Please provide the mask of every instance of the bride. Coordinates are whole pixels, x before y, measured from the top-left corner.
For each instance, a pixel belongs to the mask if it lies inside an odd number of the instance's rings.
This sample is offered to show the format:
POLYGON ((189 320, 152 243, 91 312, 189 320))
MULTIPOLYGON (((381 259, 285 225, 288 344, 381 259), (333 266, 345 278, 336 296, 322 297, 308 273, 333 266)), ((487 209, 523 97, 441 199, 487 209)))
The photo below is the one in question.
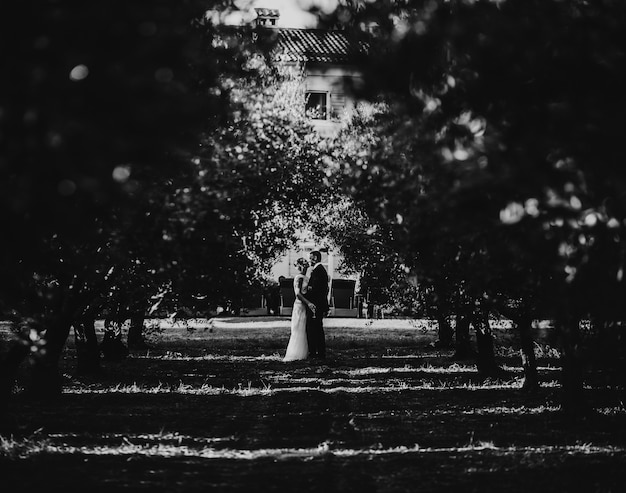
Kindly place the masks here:
POLYGON ((282 361, 290 361, 307 359, 308 354, 308 345, 306 331, 306 308, 305 303, 314 309, 314 305, 304 297, 307 288, 308 280, 305 275, 310 264, 302 256, 296 260, 295 265, 299 272, 295 277, 293 285, 296 298, 294 302, 291 319, 291 332, 285 356, 282 361))

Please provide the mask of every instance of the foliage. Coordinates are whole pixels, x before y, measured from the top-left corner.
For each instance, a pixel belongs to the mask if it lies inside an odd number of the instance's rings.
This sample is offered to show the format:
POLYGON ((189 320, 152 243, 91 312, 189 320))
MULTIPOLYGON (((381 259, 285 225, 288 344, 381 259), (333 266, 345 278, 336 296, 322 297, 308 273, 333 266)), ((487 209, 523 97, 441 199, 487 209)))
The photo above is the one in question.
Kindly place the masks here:
MULTIPOLYGON (((272 39, 256 39, 250 29, 214 25, 204 16, 209 7, 219 7, 221 2, 193 1, 115 2, 104 5, 79 5, 67 0, 54 3, 32 1, 19 4, 33 21, 25 30, 3 32, 14 36, 17 50, 3 54, 3 66, 16 77, 5 79, 0 104, 2 151, 0 166, 2 214, 0 226, 13 237, 0 245, 0 313, 11 320, 24 341, 17 348, 31 347, 35 361, 32 390, 40 395, 57 393, 62 383, 57 364, 72 325, 92 324, 95 316, 104 316, 117 326, 130 316, 179 313, 209 315, 219 306, 235 310, 264 267, 287 246, 304 212, 320 200, 323 181, 317 139, 303 118, 304 98, 300 77, 274 73, 264 54, 272 39)), ((3 392, 10 392, 10 379, 21 359, 3 347, 3 392)))
MULTIPOLYGON (((16 31, 17 24, 3 31, 17 49, 3 52, 3 66, 11 76, 3 79, 0 103, 2 151, 0 157, 1 227, 12 236, 0 246, 0 311, 31 337, 31 327, 45 335, 39 352, 44 356, 41 376, 55 377, 55 366, 72 324, 96 314, 124 320, 130 312, 148 312, 236 304, 259 264, 276 254, 265 237, 253 238, 257 228, 276 233, 283 214, 305 190, 313 192, 317 172, 315 142, 303 124, 294 127, 289 115, 264 100, 269 86, 251 83, 261 69, 263 43, 256 43, 247 28, 233 31, 206 21, 205 11, 221 2, 194 1, 118 2, 96 5, 65 1, 52 3, 32 0, 20 3, 18 7, 32 22, 16 31), (299 172, 288 174, 286 164, 295 161, 299 172), (276 193, 268 198, 263 192, 268 187, 276 193)), ((42 385, 53 393, 61 380, 42 385)))
POLYGON ((387 111, 385 104, 370 104, 361 102, 336 136, 325 143, 324 158, 327 175, 327 185, 332 193, 332 199, 322 207, 314 211, 310 218, 311 227, 319 237, 328 239, 332 245, 342 253, 344 271, 359 273, 359 285, 361 293, 373 302, 392 306, 402 314, 417 314, 415 288, 407 280, 407 270, 399 251, 395 249, 393 231, 367 210, 369 203, 364 198, 371 191, 357 180, 369 161, 371 154, 380 140, 379 128, 373 123, 377 117, 387 111))
POLYGON ((316 183, 316 142, 300 115, 293 115, 298 82, 295 77, 273 89, 276 83, 249 31, 216 27, 202 19, 211 2, 188 2, 174 6, 163 0, 147 8, 132 4, 72 7, 70 1, 53 6, 28 5, 37 13, 32 26, 17 37, 24 51, 7 58, 8 66, 31 82, 26 91, 10 86, 4 104, 4 140, 9 144, 3 160, 3 201, 6 206, 2 227, 14 233, 15 241, 3 243, 3 299, 6 309, 20 313, 41 312, 37 305, 65 295, 69 289, 83 293, 86 305, 98 311, 104 302, 110 309, 146 303, 134 293, 156 296, 152 305, 177 288, 217 303, 248 283, 252 269, 268 261, 288 244, 288 234, 281 234, 288 223, 284 214, 301 214, 316 183), (199 266, 211 267, 192 288, 183 289, 199 266), (233 279, 225 292, 207 292, 207 286, 233 279), (74 36, 83 36, 83 41, 62 52, 74 36), (205 129, 201 148, 193 143, 205 129), (284 237, 273 245, 271 236, 284 237), (25 53, 31 65, 21 62, 25 53), (92 24, 91 32, 81 28, 92 24), (264 70, 268 75, 255 79, 264 70))
POLYGON ((144 261, 147 248, 159 247, 153 240, 155 226, 150 215, 160 186, 185 170, 188 150, 211 116, 223 112, 223 102, 206 90, 215 83, 216 73, 204 51, 205 29, 200 29, 206 2, 155 2, 148 6, 137 2, 109 2, 99 6, 68 1, 52 3, 33 0, 19 3, 18 8, 30 22, 24 25, 16 23, 3 32, 15 48, 3 52, 3 66, 11 76, 3 79, 2 112, 1 200, 3 212, 0 225, 12 238, 2 243, 0 289, 4 312, 16 318, 32 316, 49 327, 51 318, 75 319, 86 308, 93 308, 117 285, 123 292, 128 288, 121 285, 120 273, 134 274, 144 261))
POLYGON ((367 82, 364 97, 385 96, 392 110, 374 120, 376 140, 366 160, 353 159, 345 174, 356 199, 362 202, 371 217, 392 231, 391 243, 420 281, 431 284, 434 292, 458 309, 489 303, 494 309, 554 317, 564 343, 564 386, 574 407, 581 387, 579 363, 583 346, 577 320, 591 316, 602 329, 604 321, 622 318, 624 229, 625 221, 623 147, 620 137, 625 106, 620 87, 624 84, 626 47, 619 33, 626 19, 624 3, 610 0, 595 2, 457 0, 371 3, 350 1, 335 16, 370 42, 370 56, 363 67, 367 82))
POLYGON ((381 5, 367 5, 337 14, 356 28, 377 23, 377 29, 367 29, 372 56, 365 68, 370 94, 385 93, 393 108, 377 120, 374 135, 381 135, 364 164, 355 158, 347 174, 352 174, 351 191, 368 205, 368 213, 393 229, 395 243, 412 269, 429 269, 421 275, 431 279, 438 272, 454 273, 454 284, 469 278, 478 292, 510 290, 509 297, 520 296, 515 287, 527 282, 535 289, 561 283, 560 291, 574 289, 580 311, 593 310, 598 298, 617 288, 622 278, 621 248, 611 244, 610 236, 620 243, 624 207, 621 200, 623 147, 617 135, 622 111, 618 80, 622 82, 624 47, 617 33, 624 19, 624 7, 618 2, 600 2, 596 4, 507 0, 503 2, 391 2, 381 5), (597 281, 598 262, 602 263, 602 286, 588 281, 597 281))
POLYGON ((247 291, 263 283, 264 274, 275 259, 291 245, 308 209, 321 201, 324 194, 323 179, 318 138, 304 118, 304 95, 301 73, 277 73, 261 59, 257 59, 257 78, 231 77, 223 79, 232 113, 219 126, 203 135, 201 147, 193 160, 193 172, 188 185, 178 191, 178 198, 173 210, 183 231, 170 235, 179 249, 190 244, 190 250, 182 253, 183 261, 177 266, 182 281, 171 291, 180 298, 190 293, 209 307, 217 303, 238 309, 238 304, 247 291))

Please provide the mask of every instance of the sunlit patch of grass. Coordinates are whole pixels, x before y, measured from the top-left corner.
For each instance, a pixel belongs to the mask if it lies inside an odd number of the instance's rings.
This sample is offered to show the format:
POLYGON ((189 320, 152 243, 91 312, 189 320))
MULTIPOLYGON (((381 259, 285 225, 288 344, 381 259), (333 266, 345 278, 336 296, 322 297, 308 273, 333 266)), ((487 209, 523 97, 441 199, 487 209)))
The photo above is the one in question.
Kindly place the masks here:
MULTIPOLYGON (((447 376, 457 374, 477 374, 478 372, 475 365, 453 363, 446 366, 441 366, 429 364, 418 366, 405 365, 401 367, 368 367, 349 369, 342 369, 341 372, 349 377, 375 376, 382 375, 409 374, 439 374, 447 376)), ((515 373, 521 373, 524 369, 520 366, 502 365, 502 369, 508 372, 515 373)), ((546 372, 561 371, 560 367, 541 366, 536 369, 541 372, 546 372)), ((284 379, 291 378, 286 376, 284 379)))
POLYGON ((567 455, 603 456, 626 453, 625 447, 609 446, 597 446, 589 443, 561 446, 545 446, 499 447, 490 441, 479 441, 456 447, 420 447, 419 444, 390 447, 384 447, 380 444, 362 448, 343 448, 331 441, 323 442, 314 447, 292 448, 239 449, 225 448, 215 448, 201 443, 193 444, 173 443, 169 440, 164 443, 157 437, 154 441, 147 443, 133 443, 131 439, 122 440, 120 444, 109 445, 73 446, 62 442, 56 443, 39 439, 11 440, 1 439, 0 444, 0 455, 11 458, 23 458, 45 454, 52 455, 114 456, 166 458, 177 457, 190 457, 221 460, 258 460, 271 459, 280 460, 293 459, 308 460, 313 458, 326 456, 349 457, 363 456, 367 457, 415 454, 440 454, 445 456, 458 453, 473 454, 491 454, 495 456, 515 456, 544 458, 546 454, 567 455))
POLYGON ((179 352, 168 351, 163 354, 157 354, 147 351, 146 354, 140 354, 132 355, 133 358, 140 359, 148 359, 168 361, 222 361, 243 362, 266 361, 282 361, 282 356, 278 353, 267 355, 263 354, 259 356, 206 354, 199 356, 189 356, 179 352))
MULTIPOLYGON (((547 405, 527 406, 529 405, 511 406, 469 407, 464 407, 463 404, 459 404, 425 410, 405 410, 406 414, 418 415, 427 414, 429 418, 434 418, 444 416, 536 416, 558 413, 562 410, 559 406, 547 405)), ((359 427, 367 426, 363 424, 376 419, 386 419, 393 415, 393 411, 377 411, 379 412, 361 413, 352 413, 352 420, 358 423, 359 427)), ((612 413, 616 415, 621 414, 626 415, 626 411, 615 408, 606 409, 606 414, 612 413)))
POLYGON ((561 387, 561 383, 557 380, 551 380, 549 381, 545 381, 540 383, 540 387, 545 388, 559 388, 561 387))
MULTIPOLYGON (((232 441, 236 438, 234 436, 218 437, 211 437, 186 435, 176 432, 170 432, 162 431, 158 433, 105 433, 97 435, 99 440, 114 442, 133 443, 156 441, 174 443, 179 444, 191 442, 197 444, 208 445, 232 441)), ((80 433, 51 433, 47 435, 46 440, 54 443, 59 442, 66 442, 78 439, 83 439, 91 436, 80 433)))
POLYGON ((105 433, 94 436, 90 434, 74 433, 55 433, 42 436, 41 430, 29 437, 18 439, 0 437, 0 456, 16 458, 51 452, 63 453, 72 447, 76 450, 89 449, 91 445, 77 445, 81 444, 90 444, 97 441, 99 445, 92 448, 97 449, 105 448, 125 450, 135 447, 155 446, 156 443, 160 447, 178 447, 185 446, 199 448, 228 443, 235 440, 235 436, 219 437, 200 437, 164 432, 153 434, 105 433))
POLYGON ((286 388, 277 388, 276 390, 282 392, 302 388, 325 390, 346 389, 353 389, 349 392, 355 392, 357 387, 373 392, 385 392, 389 390, 399 391, 440 390, 475 390, 498 389, 516 389, 522 387, 522 379, 514 379, 502 381, 488 379, 480 382, 466 382, 450 381, 439 379, 429 379, 403 380, 395 378, 388 378, 383 382, 373 378, 354 380, 347 378, 327 378, 321 379, 314 377, 297 377, 285 375, 278 378, 269 378, 274 382, 282 384, 286 382, 292 385, 286 388))
MULTIPOLYGON (((534 342, 533 348, 535 357, 545 359, 555 359, 557 360, 561 358, 561 352, 558 348, 545 344, 534 342)), ((513 357, 520 356, 520 349, 508 346, 500 346, 496 348, 496 355, 499 357, 513 357)))
MULTIPOLYGON (((389 351, 387 353, 381 356, 384 359, 417 359, 424 360, 424 354, 401 354, 395 353, 395 354, 389 351)), ((370 355, 366 356, 359 357, 362 359, 370 358, 378 355, 370 355)))
POLYGON ((521 387, 521 382, 517 379, 502 381, 487 379, 480 382, 466 382, 462 383, 448 382, 441 382, 439 386, 435 387, 435 389, 460 389, 473 391, 486 390, 495 390, 516 389, 521 387))
POLYGON ((462 414, 469 415, 499 415, 497 416, 506 415, 539 415, 541 414, 558 412, 561 408, 557 406, 539 405, 541 406, 520 406, 514 407, 500 406, 496 406, 488 408, 482 408, 468 409, 461 411, 462 414))
MULTIPOLYGON (((63 391, 72 394, 106 393, 129 394, 163 394, 167 393, 201 395, 236 395, 244 397, 259 395, 272 395, 278 392, 297 392, 297 389, 320 390, 327 392, 373 392, 433 390, 501 390, 521 388, 523 381, 521 370, 516 373, 509 370, 510 378, 480 379, 475 366, 453 363, 443 367, 433 365, 392 367, 338 368, 326 367, 316 368, 285 366, 285 371, 269 371, 261 372, 261 383, 253 385, 251 381, 231 383, 235 387, 214 386, 205 378, 204 383, 179 381, 149 385, 135 382, 131 384, 102 385, 94 384, 83 385, 79 382, 74 382, 63 391), (273 389, 270 382, 280 385, 273 389)), ((540 386, 546 388, 560 387, 558 380, 541 381, 540 386)))
MULTIPOLYGON (((359 368, 351 370, 346 371, 346 375, 354 376, 377 375, 389 373, 395 369, 388 367, 384 368, 374 367, 367 367, 365 368, 359 368)), ((403 371, 399 367, 397 370, 398 372, 403 371)), ((410 371, 414 371, 412 368, 410 371)), ((406 366, 403 368, 407 368, 406 366)))
POLYGON ((453 363, 447 366, 434 366, 430 364, 422 366, 412 366, 406 365, 402 367, 369 367, 347 370, 345 373, 351 376, 372 375, 395 373, 434 373, 449 374, 456 373, 475 372, 476 370, 475 365, 461 365, 457 363, 453 363))
POLYGON ((626 415, 626 409, 622 406, 616 406, 612 407, 596 408, 595 411, 599 414, 608 416, 625 415, 626 415))
POLYGON ((446 374, 453 373, 458 373, 475 372, 476 370, 475 365, 463 365, 455 362, 447 366, 437 366, 430 364, 418 367, 420 372, 431 373, 442 373, 446 374))
POLYGON ((561 367, 559 366, 538 366, 537 369, 538 371, 547 372, 561 371, 561 367))
POLYGON ((462 390, 478 391, 479 390, 498 390, 515 389, 520 387, 521 383, 517 381, 493 382, 490 381, 478 383, 465 382, 461 383, 436 380, 421 380, 418 384, 395 379, 389 381, 387 385, 380 385, 368 386, 362 385, 357 387, 339 386, 330 388, 316 387, 292 387, 276 390, 282 392, 312 390, 317 390, 330 393, 342 392, 349 393, 369 393, 373 394, 378 393, 399 392, 422 391, 426 390, 431 391, 462 390))
POLYGON ((423 319, 410 319, 409 323, 411 327, 424 332, 434 331, 438 329, 438 325, 435 320, 423 319))
POLYGON ((23 440, 10 443, 8 449, 1 449, 3 455, 15 458, 23 458, 44 454, 67 455, 131 456, 160 457, 196 457, 206 459, 252 460, 272 458, 277 459, 306 459, 329 455, 343 456, 404 454, 420 451, 419 446, 409 447, 405 446, 386 448, 379 446, 363 449, 346 449, 336 448, 332 442, 324 442, 315 447, 303 448, 230 449, 228 448, 198 447, 157 442, 152 444, 134 444, 129 441, 124 441, 120 444, 116 445, 84 446, 73 446, 66 444, 53 444, 47 441, 41 441, 23 440))
POLYGON ((0 435, 0 455, 5 457, 18 458, 36 454, 45 453, 49 447, 49 443, 47 440, 35 439, 28 439, 16 440, 11 437, 7 438, 0 435))
POLYGON ((155 386, 145 386, 135 383, 128 385, 119 384, 112 387, 76 387, 64 389, 65 394, 105 394, 109 393, 128 394, 169 394, 192 395, 233 395, 241 397, 266 396, 289 392, 293 393, 315 391, 327 393, 371 394, 397 392, 463 390, 477 391, 484 390, 503 390, 520 388, 521 382, 516 380, 500 382, 496 381, 486 381, 477 383, 467 382, 462 383, 437 380, 421 380, 418 384, 405 381, 391 380, 385 385, 363 385, 364 382, 355 382, 354 386, 346 385, 349 381, 338 379, 331 383, 338 385, 331 386, 327 379, 293 379, 292 385, 282 388, 278 387, 273 388, 270 383, 262 382, 262 387, 254 387, 251 382, 238 384, 236 388, 219 387, 206 384, 195 386, 181 382, 176 385, 167 385, 160 383, 155 386))
POLYGON ((489 449, 496 450, 497 448, 493 442, 491 441, 478 441, 476 442, 472 441, 471 443, 464 447, 460 447, 464 451, 472 450, 470 451, 478 450, 482 450, 489 449))
POLYGON ((161 383, 155 386, 143 386, 136 383, 125 385, 119 384, 112 387, 92 388, 66 388, 63 393, 72 394, 105 394, 109 393, 128 394, 179 394, 202 395, 235 395, 244 397, 262 395, 272 395, 274 391, 269 383, 262 382, 262 387, 253 387, 251 381, 246 384, 239 383, 237 388, 228 389, 224 386, 220 387, 204 384, 196 386, 180 382, 176 385, 165 385, 161 383))
POLYGON ((322 379, 318 377, 296 377, 289 375, 284 375, 279 377, 269 377, 269 379, 276 383, 296 385, 302 386, 303 385, 316 385, 319 387, 330 387, 340 385, 354 384, 354 386, 360 386, 378 383, 379 381, 375 379, 366 379, 352 380, 345 378, 330 378, 326 377, 322 379))

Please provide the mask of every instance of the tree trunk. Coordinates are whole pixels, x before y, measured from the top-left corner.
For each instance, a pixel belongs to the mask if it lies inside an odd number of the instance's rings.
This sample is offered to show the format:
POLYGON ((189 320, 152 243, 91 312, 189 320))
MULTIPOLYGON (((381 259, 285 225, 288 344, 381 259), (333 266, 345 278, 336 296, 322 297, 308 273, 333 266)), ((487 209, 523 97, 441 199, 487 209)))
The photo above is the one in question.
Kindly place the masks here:
POLYGON ((534 343, 532 335, 532 326, 533 318, 527 315, 522 315, 515 322, 518 328, 520 334, 521 342, 520 352, 524 374, 524 381, 522 389, 526 391, 535 391, 539 389, 539 385, 536 360, 534 350, 534 343))
POLYGON ((124 344, 122 340, 122 332, 121 328, 124 320, 105 319, 105 323, 103 339, 100 346, 100 349, 105 360, 118 361, 128 357, 128 349, 124 344))
POLYGON ((449 348, 454 347, 454 332, 450 323, 446 317, 438 310, 436 319, 438 324, 438 340, 436 344, 438 347, 449 348))
POLYGON ((96 374, 101 371, 100 358, 100 351, 95 330, 95 317, 89 316, 82 319, 74 324, 74 330, 77 355, 77 373, 82 375, 89 374, 96 374))
POLYGON ((473 358, 475 354, 470 343, 470 318, 468 314, 462 314, 456 316, 455 331, 455 352, 452 359, 461 360, 473 358))
POLYGON ((579 323, 578 319, 563 316, 556 319, 556 324, 562 339, 562 348, 563 352, 562 359, 562 409, 565 414, 574 417, 586 414, 591 409, 584 396, 583 383, 583 370, 581 349, 580 345, 581 341, 579 323))
POLYGON ((145 316, 144 312, 135 312, 130 315, 130 324, 128 334, 127 343, 129 349, 144 349, 148 347, 143 335, 145 316))
POLYGON ((32 379, 27 393, 32 397, 38 399, 45 399, 57 397, 62 392, 62 376, 60 372, 59 365, 60 359, 72 326, 72 322, 67 316, 59 316, 58 320, 53 321, 47 329, 45 333, 45 351, 43 351, 36 357, 32 372, 32 379))
POLYGON ((501 376, 503 370, 496 364, 493 339, 493 334, 489 322, 488 315, 482 313, 473 316, 473 324, 475 328, 477 348, 476 363, 478 371, 483 374, 490 376, 501 376))
POLYGON ((26 359, 30 352, 30 346, 24 342, 20 342, 12 345, 8 350, 4 358, 0 359, 0 416, 5 412, 11 397, 16 379, 19 366, 26 359))
POLYGON ((600 383, 606 387, 614 390, 621 406, 624 407, 625 402, 624 393, 626 389, 626 327, 624 321, 617 319, 607 319, 603 317, 594 316, 592 319, 592 330, 595 337, 596 341, 593 353, 592 368, 600 379, 600 383))
POLYGON ((454 347, 454 331, 448 319, 446 316, 448 305, 444 290, 437 282, 433 286, 435 298, 436 319, 438 324, 438 337, 437 346, 441 347, 450 348, 454 347))

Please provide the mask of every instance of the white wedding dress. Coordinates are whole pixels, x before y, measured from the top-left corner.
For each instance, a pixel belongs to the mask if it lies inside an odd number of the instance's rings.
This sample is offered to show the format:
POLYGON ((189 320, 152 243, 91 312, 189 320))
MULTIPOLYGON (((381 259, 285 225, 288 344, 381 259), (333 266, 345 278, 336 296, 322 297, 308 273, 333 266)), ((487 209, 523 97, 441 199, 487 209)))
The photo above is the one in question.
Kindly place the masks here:
POLYGON ((308 345, 306 333, 306 308, 303 302, 297 299, 297 295, 306 288, 307 280, 305 276, 300 274, 295 277, 293 286, 296 297, 293 307, 291 319, 291 332, 285 356, 282 361, 287 361, 302 360, 308 358, 308 345), (299 283, 302 279, 302 284, 299 283))

